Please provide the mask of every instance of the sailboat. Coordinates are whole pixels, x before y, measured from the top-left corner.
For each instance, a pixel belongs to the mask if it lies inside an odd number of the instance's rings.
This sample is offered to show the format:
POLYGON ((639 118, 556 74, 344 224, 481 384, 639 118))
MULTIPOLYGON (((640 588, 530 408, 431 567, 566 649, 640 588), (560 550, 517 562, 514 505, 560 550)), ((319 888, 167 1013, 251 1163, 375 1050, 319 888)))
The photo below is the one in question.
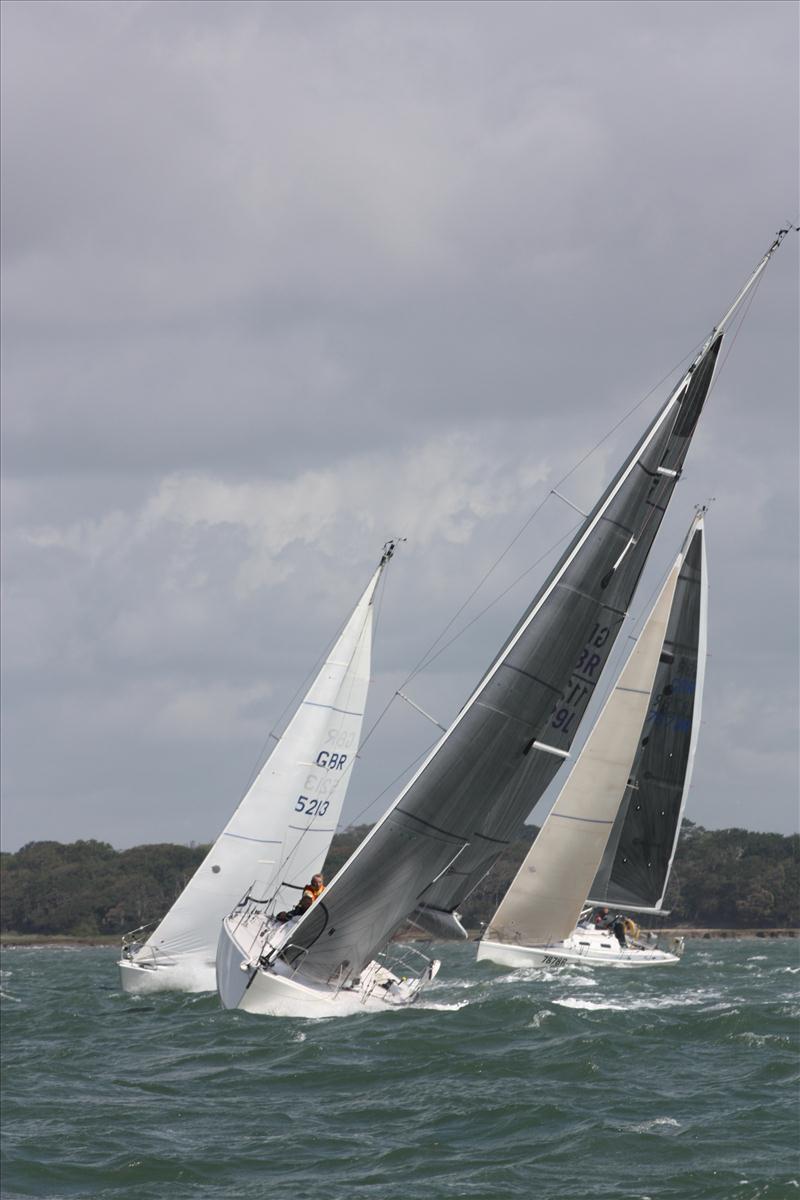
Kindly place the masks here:
POLYGON ((260 889, 262 896, 270 896, 278 908, 291 906, 307 879, 320 871, 338 823, 360 740, 370 672, 374 596, 381 576, 394 551, 394 542, 387 542, 374 573, 325 662, 273 750, 209 852, 170 910, 146 938, 146 927, 125 936, 119 966, 121 986, 127 992, 149 992, 166 990, 211 991, 215 989, 215 955, 221 921, 247 890, 260 889))
POLYGON ((640 938, 629 912, 660 912, 674 855, 691 778, 700 721, 707 632, 707 578, 703 511, 695 515, 684 543, 604 707, 538 835, 479 944, 477 957, 512 966, 557 967, 572 963, 634 968, 677 963, 683 950, 682 938, 674 938, 664 947, 657 938, 640 938), (595 926, 587 900, 602 907, 595 926))
POLYGON ((440 964, 421 956, 418 970, 407 960, 395 963, 386 947, 407 918, 439 937, 466 937, 457 908, 489 871, 570 753, 573 739, 621 627, 653 541, 678 480, 710 386, 727 328, 785 235, 781 231, 603 493, 458 714, 391 805, 323 892, 297 921, 278 927, 268 906, 239 907, 223 923, 217 954, 217 987, 223 1007, 270 1015, 322 1016, 408 1005, 416 1001, 440 964))

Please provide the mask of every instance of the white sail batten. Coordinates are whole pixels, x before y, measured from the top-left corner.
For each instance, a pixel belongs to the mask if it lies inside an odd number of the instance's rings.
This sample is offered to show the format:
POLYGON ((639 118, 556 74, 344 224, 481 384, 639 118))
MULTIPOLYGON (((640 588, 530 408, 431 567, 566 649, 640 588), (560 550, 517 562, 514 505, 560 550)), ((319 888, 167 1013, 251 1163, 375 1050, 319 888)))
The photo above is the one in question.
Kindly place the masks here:
POLYGON ((596 723, 541 830, 486 931, 487 940, 530 945, 544 945, 563 939, 574 929, 600 861, 629 778, 641 729, 644 723, 682 561, 678 555, 644 627, 596 723))
POLYGON ((182 894, 133 959, 144 964, 175 964, 190 956, 213 967, 220 923, 256 879, 263 896, 274 896, 276 908, 291 907, 299 895, 283 883, 301 887, 322 866, 339 819, 359 744, 370 675, 373 598, 384 565, 382 560, 345 627, 275 748, 182 894))

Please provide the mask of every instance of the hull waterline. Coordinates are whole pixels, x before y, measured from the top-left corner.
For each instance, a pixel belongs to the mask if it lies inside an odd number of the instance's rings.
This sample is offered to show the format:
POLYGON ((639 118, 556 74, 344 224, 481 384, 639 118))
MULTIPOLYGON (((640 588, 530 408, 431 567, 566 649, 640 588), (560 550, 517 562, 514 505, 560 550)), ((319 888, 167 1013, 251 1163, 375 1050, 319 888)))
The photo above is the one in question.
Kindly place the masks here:
POLYGON ((214 963, 206 960, 196 960, 171 964, 143 965, 124 958, 117 961, 121 989, 127 994, 148 994, 173 991, 195 993, 215 992, 216 982, 214 963))
POLYGON ((478 945, 477 960, 491 961, 506 966, 550 969, 574 965, 623 969, 638 969, 678 964, 683 950, 683 939, 673 939, 674 947, 669 951, 654 946, 628 945, 623 947, 613 938, 599 938, 590 931, 586 933, 581 930, 569 938, 544 946, 522 946, 483 940, 478 945))
MULTIPOLYGON (((439 962, 424 959, 428 967, 422 975, 402 976, 376 961, 366 966, 357 982, 339 987, 329 986, 298 978, 295 972, 278 959, 263 967, 245 926, 227 919, 223 923, 217 951, 216 970, 218 995, 223 1008, 234 1009, 258 1015, 297 1018, 328 1018, 366 1012, 378 1012, 407 1007, 416 1002, 425 984, 438 973, 439 962)), ((259 938, 259 950, 264 946, 259 938)))

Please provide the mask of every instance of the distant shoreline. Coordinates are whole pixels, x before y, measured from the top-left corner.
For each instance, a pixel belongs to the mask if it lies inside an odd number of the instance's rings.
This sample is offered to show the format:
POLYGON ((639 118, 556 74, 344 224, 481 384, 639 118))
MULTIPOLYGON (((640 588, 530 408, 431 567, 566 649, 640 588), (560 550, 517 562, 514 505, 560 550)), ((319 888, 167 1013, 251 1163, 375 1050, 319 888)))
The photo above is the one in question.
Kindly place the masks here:
MULTIPOLYGON (((2 933, 0 937, 0 948, 75 948, 79 947, 92 948, 117 947, 121 945, 121 936, 75 936, 2 933)), ((728 929, 690 928, 682 927, 661 929, 662 934, 673 936, 682 936, 688 939, 727 939, 731 940, 750 939, 776 939, 800 937, 800 930, 792 928, 762 929, 728 929)), ((403 935, 395 940, 433 942, 432 936, 418 933, 412 936, 403 935)), ((470 934, 470 940, 477 941, 481 931, 473 930, 470 934)))

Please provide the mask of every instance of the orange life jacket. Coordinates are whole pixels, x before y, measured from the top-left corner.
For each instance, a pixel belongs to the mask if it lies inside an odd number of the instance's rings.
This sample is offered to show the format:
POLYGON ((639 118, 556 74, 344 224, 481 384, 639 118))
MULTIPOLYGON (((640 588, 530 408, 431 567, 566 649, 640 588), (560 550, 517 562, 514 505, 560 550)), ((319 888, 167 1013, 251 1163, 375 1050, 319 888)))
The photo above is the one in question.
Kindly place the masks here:
POLYGON ((304 898, 308 897, 312 902, 317 899, 324 889, 324 884, 315 887, 312 883, 310 883, 304 887, 302 894, 304 898))

